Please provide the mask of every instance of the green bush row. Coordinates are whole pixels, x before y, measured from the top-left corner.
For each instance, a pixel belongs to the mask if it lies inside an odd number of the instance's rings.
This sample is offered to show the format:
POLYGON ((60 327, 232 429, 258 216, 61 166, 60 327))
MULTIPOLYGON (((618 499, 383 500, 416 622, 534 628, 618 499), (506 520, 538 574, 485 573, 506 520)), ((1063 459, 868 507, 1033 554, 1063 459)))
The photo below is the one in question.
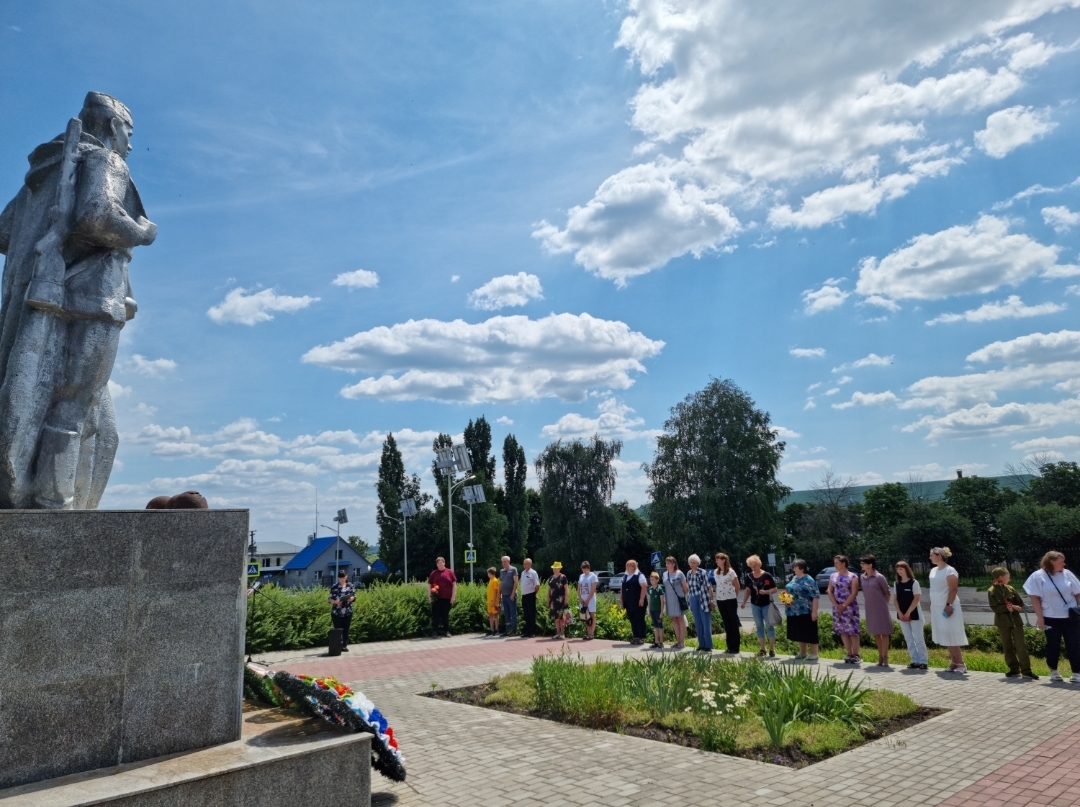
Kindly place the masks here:
MULTIPOLYGON (((331 623, 327 589, 283 589, 267 586, 248 601, 247 653, 302 649, 325 644, 331 623)), ((431 630, 431 612, 425 585, 378 584, 357 592, 349 641, 361 643, 405 639, 429 634, 431 630)), ((455 633, 484 632, 488 627, 486 608, 486 585, 459 583, 457 601, 450 614, 451 631, 455 633)), ((631 637, 629 623, 614 594, 599 595, 596 634, 599 639, 627 642, 631 637)), ((970 648, 990 652, 1002 652, 1000 638, 995 627, 967 625, 966 629, 970 648)), ((539 635, 553 635, 554 627, 546 605, 547 588, 545 583, 538 593, 537 623, 539 635)), ((840 647, 839 637, 832 632, 831 613, 820 613, 818 622, 821 648, 826 650, 840 647)), ((1045 657, 1045 634, 1027 626, 1025 631, 1029 652, 1038 657, 1045 657)), ((905 643, 899 625, 895 623, 890 643, 893 648, 904 649, 905 643)), ((572 637, 584 636, 585 630, 576 614, 567 634, 572 637)), ((712 612, 712 631, 715 636, 724 632, 718 611, 712 612)), ((861 645, 873 648, 876 642, 861 623, 861 645)), ((669 640, 674 638, 670 619, 664 616, 665 634, 669 640)), ((928 647, 937 647, 932 641, 927 619, 924 629, 928 647)), ((688 615, 691 635, 696 636, 692 616, 688 615)), ((570 603, 576 603, 576 595, 571 586, 570 603)), ((784 626, 779 626, 777 636, 784 636, 784 626)), ((524 624, 519 606, 519 626, 524 624)))

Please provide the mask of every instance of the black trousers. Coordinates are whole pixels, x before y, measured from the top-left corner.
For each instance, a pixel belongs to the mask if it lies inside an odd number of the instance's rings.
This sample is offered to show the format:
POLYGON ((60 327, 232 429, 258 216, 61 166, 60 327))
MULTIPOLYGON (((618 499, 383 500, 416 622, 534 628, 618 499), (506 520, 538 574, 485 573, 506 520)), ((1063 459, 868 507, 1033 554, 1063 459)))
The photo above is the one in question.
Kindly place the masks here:
POLYGON ((736 653, 740 652, 741 632, 741 624, 738 614, 738 599, 733 599, 717 600, 717 606, 725 628, 726 643, 728 651, 736 653))
POLYGON ((434 636, 441 632, 449 635, 450 631, 449 620, 451 605, 450 599, 439 597, 435 597, 432 602, 432 631, 434 636))
POLYGON ((537 630, 536 621, 536 602, 537 594, 534 592, 530 594, 523 594, 521 600, 523 616, 525 621, 524 636, 534 636, 537 630))
POLYGON ((352 614, 342 615, 341 616, 332 614, 332 622, 334 629, 342 629, 342 649, 347 648, 349 643, 349 634, 352 618, 352 614))
POLYGON ((1050 669, 1057 669, 1060 656, 1061 642, 1064 638, 1066 654, 1073 672, 1080 672, 1080 624, 1071 621, 1067 618, 1045 618, 1045 636, 1046 640, 1045 659, 1050 669))
POLYGON ((628 618, 630 622, 633 638, 638 639, 644 639, 646 635, 646 609, 635 602, 633 605, 627 605, 626 610, 628 618))

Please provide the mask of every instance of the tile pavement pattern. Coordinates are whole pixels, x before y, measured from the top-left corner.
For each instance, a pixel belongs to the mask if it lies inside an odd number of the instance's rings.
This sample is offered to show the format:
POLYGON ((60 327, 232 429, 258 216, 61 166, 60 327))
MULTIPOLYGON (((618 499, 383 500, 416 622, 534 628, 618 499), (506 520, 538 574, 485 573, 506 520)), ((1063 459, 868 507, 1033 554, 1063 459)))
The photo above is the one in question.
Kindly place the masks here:
MULTIPOLYGON (((600 732, 417 696, 432 687, 447 688, 481 683, 500 673, 527 669, 533 655, 562 650, 562 641, 464 637, 353 646, 351 654, 330 660, 315 652, 267 653, 261 658, 281 670, 332 675, 358 685, 391 719, 407 759, 409 783, 394 784, 375 776, 373 804, 407 807, 522 807, 556 804, 583 807, 615 807, 776 805, 786 807, 944 805, 948 807, 1080 807, 1080 686, 1008 680, 997 674, 971 673, 966 678, 943 672, 878 671, 872 666, 856 673, 873 686, 904 692, 923 704, 951 711, 908 730, 798 771, 607 732, 600 732)), ((586 658, 614 658, 643 652, 622 643, 567 641, 564 646, 586 658)), ((847 675, 845 666, 827 660, 818 666, 831 673, 847 675)))

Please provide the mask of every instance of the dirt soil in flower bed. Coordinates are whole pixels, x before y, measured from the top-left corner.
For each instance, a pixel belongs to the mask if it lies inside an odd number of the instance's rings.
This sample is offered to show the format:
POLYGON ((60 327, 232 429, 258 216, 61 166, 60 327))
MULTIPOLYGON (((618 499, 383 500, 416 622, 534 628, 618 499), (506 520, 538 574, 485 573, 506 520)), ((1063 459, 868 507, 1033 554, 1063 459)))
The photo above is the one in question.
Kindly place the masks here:
MULTIPOLYGON (((559 722, 564 722, 538 711, 529 711, 500 704, 486 704, 485 699, 497 690, 493 683, 485 683, 480 685, 422 693, 427 697, 559 722)), ((795 745, 780 750, 756 748, 736 751, 734 756, 795 768, 802 768, 836 755, 812 756, 804 753, 795 745)), ((864 743, 890 736, 942 714, 948 710, 920 706, 917 711, 908 715, 879 721, 871 728, 862 730, 864 743)), ((620 727, 604 729, 611 732, 694 748, 701 747, 697 735, 661 726, 624 725, 620 727)), ((859 746, 854 746, 841 753, 852 750, 859 746)))

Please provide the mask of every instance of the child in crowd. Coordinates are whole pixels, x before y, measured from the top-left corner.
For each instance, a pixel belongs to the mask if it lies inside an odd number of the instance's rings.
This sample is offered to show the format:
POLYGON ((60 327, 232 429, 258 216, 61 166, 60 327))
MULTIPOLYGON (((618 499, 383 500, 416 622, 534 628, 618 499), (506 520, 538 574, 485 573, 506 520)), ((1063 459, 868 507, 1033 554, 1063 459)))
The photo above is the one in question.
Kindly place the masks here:
POLYGON ((489 630, 484 634, 488 636, 499 635, 500 588, 500 582, 498 578, 498 573, 495 567, 489 567, 487 573, 489 578, 487 592, 486 604, 489 623, 489 630))
POLYGON ((1014 678, 1022 676, 1031 679, 1038 679, 1037 675, 1032 672, 1020 614, 1024 607, 1023 600, 1015 589, 1010 585, 1010 573, 1005 567, 998 567, 991 572, 992 584, 987 591, 990 608, 995 613, 994 622, 1001 639, 1006 663, 1009 669, 1006 677, 1014 678))
POLYGON ((654 641, 649 647, 656 649, 664 649, 664 629, 662 620, 664 604, 664 589, 658 572, 654 571, 650 576, 650 585, 648 589, 649 612, 654 634, 654 641))

